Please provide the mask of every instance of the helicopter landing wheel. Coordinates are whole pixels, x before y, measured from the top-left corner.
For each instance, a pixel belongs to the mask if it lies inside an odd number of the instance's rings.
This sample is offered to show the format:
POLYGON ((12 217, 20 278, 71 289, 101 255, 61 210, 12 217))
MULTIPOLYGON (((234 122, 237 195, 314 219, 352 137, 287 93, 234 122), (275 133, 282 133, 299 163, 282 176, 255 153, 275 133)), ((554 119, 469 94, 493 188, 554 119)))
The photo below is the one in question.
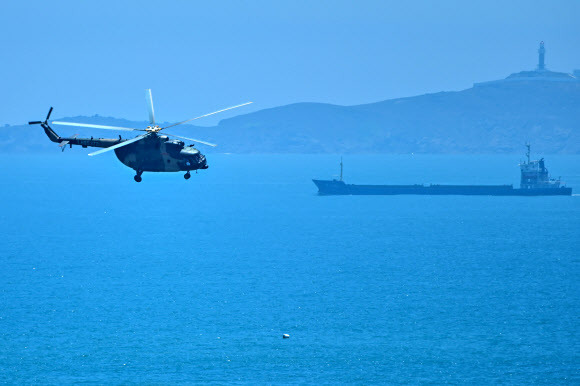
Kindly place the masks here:
POLYGON ((184 176, 184 177, 187 181, 191 176, 190 172, 188 171, 184 176))
POLYGON ((136 182, 140 182, 142 181, 142 177, 141 176, 143 172, 141 171, 137 171, 137 173, 134 177, 134 179, 136 182))

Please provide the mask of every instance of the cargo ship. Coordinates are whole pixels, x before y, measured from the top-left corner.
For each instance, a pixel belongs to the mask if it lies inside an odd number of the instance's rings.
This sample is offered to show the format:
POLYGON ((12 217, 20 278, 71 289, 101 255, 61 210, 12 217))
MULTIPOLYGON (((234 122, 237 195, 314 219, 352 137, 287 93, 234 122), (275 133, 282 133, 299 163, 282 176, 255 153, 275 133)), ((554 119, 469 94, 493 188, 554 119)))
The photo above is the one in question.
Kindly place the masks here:
POLYGON ((521 174, 520 188, 515 188, 511 185, 425 185, 421 184, 409 185, 364 185, 348 184, 343 181, 343 164, 341 158, 340 169, 340 179, 322 180, 313 179, 314 184, 319 188, 318 195, 478 195, 501 196, 552 196, 556 195, 571 196, 572 188, 562 185, 560 178, 556 179, 551 179, 543 157, 539 160, 530 160, 530 145, 527 145, 527 160, 519 163, 521 174))

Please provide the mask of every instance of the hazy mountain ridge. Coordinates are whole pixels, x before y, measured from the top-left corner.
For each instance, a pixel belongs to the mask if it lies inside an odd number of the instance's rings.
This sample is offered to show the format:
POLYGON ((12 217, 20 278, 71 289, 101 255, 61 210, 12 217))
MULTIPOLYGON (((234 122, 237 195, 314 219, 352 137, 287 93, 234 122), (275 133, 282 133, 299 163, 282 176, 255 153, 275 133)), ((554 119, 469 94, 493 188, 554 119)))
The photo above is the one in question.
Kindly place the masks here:
MULTIPOLYGON (((442 92, 354 106, 342 106, 319 103, 299 103, 267 109, 223 120, 217 126, 208 128, 185 125, 168 131, 176 134, 217 142, 220 147, 213 149, 203 146, 204 152, 255 153, 475 153, 520 153, 524 142, 529 141, 538 152, 580 154, 580 82, 537 82, 523 81, 487 84, 456 92, 442 92)), ((40 126, 27 126, 0 127, 0 150, 5 152, 55 149, 56 144, 49 142, 40 126)), ((140 128, 147 126, 146 122, 133 122, 121 119, 94 116, 67 118, 72 121, 140 128)), ((107 131, 54 126, 59 135, 78 133, 82 136, 113 137, 118 133, 107 131)), ((127 132, 118 132, 124 136, 132 136, 127 132)))
MULTIPOLYGON (((536 149, 548 153, 580 153, 580 83, 534 82, 522 82, 481 86, 458 92, 444 92, 384 101, 371 104, 344 107, 327 105, 299 104, 261 111, 221 121, 218 132, 227 131, 234 133, 244 130, 248 132, 266 132, 269 127, 283 127, 284 139, 289 143, 294 143, 297 138, 304 138, 303 148, 308 152, 349 152, 406 153, 521 152, 522 145, 526 140, 534 143, 536 149)), ((241 143, 245 144, 247 140, 241 139, 241 143)))

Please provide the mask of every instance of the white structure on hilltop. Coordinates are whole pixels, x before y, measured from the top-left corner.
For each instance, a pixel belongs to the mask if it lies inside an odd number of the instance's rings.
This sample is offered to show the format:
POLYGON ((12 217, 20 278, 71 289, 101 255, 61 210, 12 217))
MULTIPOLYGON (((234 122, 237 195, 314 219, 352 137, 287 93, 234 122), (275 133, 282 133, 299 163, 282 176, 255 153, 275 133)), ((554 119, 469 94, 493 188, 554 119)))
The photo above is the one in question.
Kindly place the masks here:
POLYGON ((538 64, 536 70, 528 71, 523 71, 511 74, 506 79, 485 82, 475 83, 474 86, 478 86, 495 85, 500 83, 511 82, 545 81, 554 82, 580 82, 580 70, 575 70, 573 74, 551 71, 546 69, 545 62, 545 56, 546 50, 544 46, 544 42, 542 41, 538 50, 538 64))

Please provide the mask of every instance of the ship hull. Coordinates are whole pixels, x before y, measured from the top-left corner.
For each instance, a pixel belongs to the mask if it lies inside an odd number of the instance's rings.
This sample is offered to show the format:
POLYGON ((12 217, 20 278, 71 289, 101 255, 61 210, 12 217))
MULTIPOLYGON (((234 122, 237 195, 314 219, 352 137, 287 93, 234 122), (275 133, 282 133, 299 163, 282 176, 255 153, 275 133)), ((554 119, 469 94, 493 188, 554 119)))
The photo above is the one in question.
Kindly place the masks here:
POLYGON ((565 187, 553 188, 514 189, 512 185, 363 185, 347 184, 343 181, 333 180, 313 180, 314 184, 318 187, 320 195, 477 195, 500 196, 570 196, 572 193, 572 188, 565 187))

